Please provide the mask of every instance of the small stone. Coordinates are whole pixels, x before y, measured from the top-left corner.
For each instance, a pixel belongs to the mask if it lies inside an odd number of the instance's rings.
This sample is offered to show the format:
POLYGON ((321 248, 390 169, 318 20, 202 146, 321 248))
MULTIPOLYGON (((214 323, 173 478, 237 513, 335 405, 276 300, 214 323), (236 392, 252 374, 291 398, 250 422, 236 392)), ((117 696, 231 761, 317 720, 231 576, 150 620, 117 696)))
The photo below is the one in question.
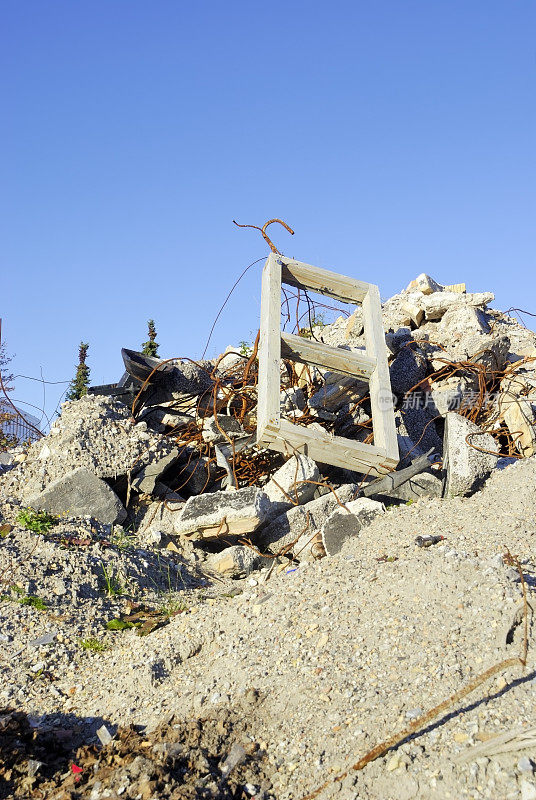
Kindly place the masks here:
POLYGON ((97 735, 102 745, 105 746, 111 742, 113 738, 113 736, 105 725, 102 725, 96 732, 97 735))
POLYGON ((33 647, 37 647, 42 645, 51 644, 54 640, 58 633, 57 631, 49 633, 42 635, 42 636, 30 641, 29 645, 33 647))
POLYGON ((389 772, 396 770, 401 764, 399 755, 395 753, 395 754, 391 756, 386 765, 386 770, 389 772))
POLYGON ((453 734, 453 740, 459 743, 463 743, 466 742, 469 738, 468 734, 466 733, 461 732, 457 732, 453 734))
POLYGON ((529 757, 523 756, 525 757, 520 758, 517 763, 517 767, 520 772, 533 773, 535 766, 533 761, 529 757))

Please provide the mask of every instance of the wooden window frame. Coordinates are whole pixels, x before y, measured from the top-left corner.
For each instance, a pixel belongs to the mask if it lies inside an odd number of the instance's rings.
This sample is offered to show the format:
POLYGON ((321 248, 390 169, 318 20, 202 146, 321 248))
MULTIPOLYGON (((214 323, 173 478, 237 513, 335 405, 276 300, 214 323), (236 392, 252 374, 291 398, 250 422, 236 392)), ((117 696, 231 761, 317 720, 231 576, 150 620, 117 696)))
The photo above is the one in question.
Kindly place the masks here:
POLYGON ((374 475, 384 474, 397 467, 399 456, 386 347, 382 321, 380 295, 376 285, 361 281, 272 253, 267 258, 262 277, 257 424, 257 444, 283 453, 304 452, 316 461, 374 475), (284 358, 302 363, 315 365, 368 381, 371 401, 374 444, 367 444, 315 431, 280 418, 280 364, 282 353, 284 358), (344 302, 362 306, 366 349, 364 354, 328 346, 312 340, 281 331, 281 294, 282 284, 316 292, 344 302))

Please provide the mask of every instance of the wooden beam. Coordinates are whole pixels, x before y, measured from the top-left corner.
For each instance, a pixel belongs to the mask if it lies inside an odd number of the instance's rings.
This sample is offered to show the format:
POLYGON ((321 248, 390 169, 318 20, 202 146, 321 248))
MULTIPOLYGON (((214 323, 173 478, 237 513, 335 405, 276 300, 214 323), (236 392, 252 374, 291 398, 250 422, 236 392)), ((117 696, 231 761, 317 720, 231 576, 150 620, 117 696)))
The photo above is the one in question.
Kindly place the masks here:
POLYGON ((281 307, 281 268, 274 253, 268 256, 262 275, 261 313, 260 326, 259 357, 258 403, 257 410, 257 436, 267 429, 278 431, 280 415, 280 364, 281 346, 280 329, 281 307))
POLYGON ((314 340, 282 332, 281 337, 281 357, 299 363, 311 364, 329 369, 341 374, 362 377, 368 380, 376 367, 376 359, 362 353, 328 346, 314 340))
POLYGON ((314 460, 355 471, 369 474, 373 476, 386 474, 396 466, 398 459, 388 458, 383 450, 374 446, 340 437, 332 436, 326 431, 324 435, 315 430, 311 431, 306 427, 293 424, 281 419, 279 433, 268 431, 261 438, 259 443, 279 452, 290 454, 296 450, 306 454, 314 460))
POLYGON ((368 292, 369 284, 326 270, 281 256, 279 258, 282 270, 282 282, 297 288, 306 289, 334 298, 343 302, 356 304, 362 302, 368 292))
POLYGON ((376 358, 376 367, 370 378, 370 393, 374 439, 374 444, 378 447, 383 449, 388 457, 397 461, 399 457, 397 435, 396 431, 386 344, 382 321, 380 294, 378 287, 369 283, 369 289, 362 303, 366 349, 368 355, 376 358))

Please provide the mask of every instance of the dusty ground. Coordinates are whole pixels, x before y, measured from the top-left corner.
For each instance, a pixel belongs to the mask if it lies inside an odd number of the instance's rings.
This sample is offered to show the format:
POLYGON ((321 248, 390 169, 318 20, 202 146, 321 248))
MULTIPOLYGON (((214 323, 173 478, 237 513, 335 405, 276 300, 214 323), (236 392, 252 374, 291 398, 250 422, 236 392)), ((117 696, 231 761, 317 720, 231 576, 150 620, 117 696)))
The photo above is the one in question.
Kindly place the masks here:
MULTIPOLYGON (((536 553, 535 457, 494 473, 482 491, 468 499, 423 500, 409 506, 390 508, 333 558, 272 574, 258 573, 248 580, 201 585, 202 578, 178 564, 175 569, 185 586, 150 592, 137 566, 139 593, 152 608, 168 606, 163 625, 141 638, 134 629, 106 631, 105 620, 132 612, 124 595, 106 597, 93 579, 86 582, 96 597, 46 592, 48 605, 43 611, 10 597, 0 605, 3 687, 0 704, 26 712, 36 733, 58 726, 75 737, 70 748, 42 759, 40 793, 26 795, 14 768, 3 765, 3 778, 19 796, 38 797, 248 797, 300 798, 356 761, 360 756, 502 659, 520 654, 523 634, 521 584, 516 570, 504 562, 505 547, 521 561, 530 601, 534 606, 536 553), (157 748, 143 789, 139 778, 125 778, 125 765, 143 752, 142 741, 183 741, 188 750, 205 716, 225 731, 203 750, 203 762, 184 783, 183 750, 177 767, 157 748), (218 766, 230 751, 236 737, 250 748, 249 761, 224 783, 218 766), (121 732, 103 749, 94 734, 103 722, 114 735, 118 726, 136 725, 136 732, 121 732), (416 535, 440 533, 446 540, 426 550, 415 546, 416 535), (105 649, 83 649, 79 640, 94 637, 105 649), (78 782, 70 767, 86 758, 78 782), (49 643, 35 644, 46 633, 55 634, 49 643), (72 749, 80 742, 90 747, 81 754, 72 749)), ((320 796, 380 800, 476 798, 535 800, 536 780, 532 768, 536 753, 517 744, 506 754, 471 755, 474 746, 508 730, 535 727, 534 626, 530 618, 528 667, 512 667, 491 679, 396 750, 325 790, 320 796)), ((62 545, 33 540, 15 528, 3 542, 0 553, 12 552, 0 570, 11 569, 10 578, 39 595, 39 585, 25 586, 24 560, 18 565, 12 556, 34 546, 33 559, 42 547, 52 565, 61 557, 62 545)), ((136 561, 135 549, 113 550, 118 561, 136 561)), ((85 558, 93 546, 68 551, 85 558)), ((145 557, 148 572, 157 568, 145 557)))

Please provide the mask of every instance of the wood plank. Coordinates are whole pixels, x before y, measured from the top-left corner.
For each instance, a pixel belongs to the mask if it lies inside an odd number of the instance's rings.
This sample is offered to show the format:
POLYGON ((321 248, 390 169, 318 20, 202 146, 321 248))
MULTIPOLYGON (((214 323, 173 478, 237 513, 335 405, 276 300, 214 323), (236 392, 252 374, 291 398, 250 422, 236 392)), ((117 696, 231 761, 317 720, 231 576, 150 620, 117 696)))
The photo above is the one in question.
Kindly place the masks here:
POLYGON ((370 284, 368 292, 362 303, 364 323, 364 329, 367 355, 376 359, 376 367, 370 378, 370 392, 374 439, 374 444, 385 451, 386 455, 391 459, 399 460, 398 444, 393 409, 391 384, 387 358, 387 351, 382 321, 380 294, 377 286, 370 284))
POLYGON ((370 379, 376 365, 376 360, 368 355, 340 348, 331 347, 314 340, 282 332, 281 337, 281 357, 300 363, 311 364, 333 370, 338 373, 370 379))
POLYGON ((362 302, 368 292, 369 284, 334 272, 318 268, 308 264, 279 256, 282 268, 282 282, 297 288, 308 289, 341 301, 357 304, 362 302))
POLYGON ((277 431, 279 427, 280 415, 280 363, 281 343, 280 330, 281 308, 281 267, 276 258, 275 254, 271 253, 268 257, 262 274, 261 313, 260 325, 259 358, 258 400, 257 413, 257 436, 267 429, 277 431))
POLYGON ((388 458, 380 448, 340 437, 332 436, 328 433, 324 435, 317 431, 312 431, 305 427, 292 424, 286 420, 281 420, 279 433, 266 432, 265 436, 261 437, 261 443, 279 452, 291 453, 295 450, 305 453, 314 460, 323 463, 327 463, 354 471, 369 474, 373 476, 385 474, 396 466, 398 459, 388 458))

